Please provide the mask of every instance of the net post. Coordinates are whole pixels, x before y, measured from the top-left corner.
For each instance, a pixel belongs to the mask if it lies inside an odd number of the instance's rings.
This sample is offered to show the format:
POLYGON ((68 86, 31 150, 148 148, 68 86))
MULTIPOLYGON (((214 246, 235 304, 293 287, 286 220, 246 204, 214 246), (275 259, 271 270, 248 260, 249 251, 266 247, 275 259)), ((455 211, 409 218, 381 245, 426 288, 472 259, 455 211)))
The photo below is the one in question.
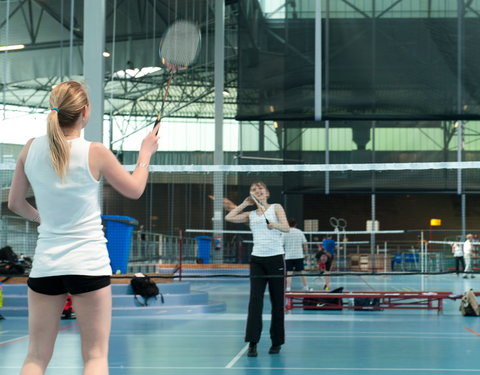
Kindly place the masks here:
MULTIPOLYGON (((224 49, 225 39, 225 1, 221 0, 215 0, 215 7, 214 58, 214 67, 215 119, 215 136, 214 165, 224 165, 223 137, 224 113, 223 109, 224 103, 224 98, 223 93, 225 84, 224 80, 225 68, 225 53, 224 49)), ((223 208, 224 186, 224 174, 221 170, 214 173, 214 204, 213 227, 214 231, 212 239, 216 236, 220 236, 223 244, 223 208)), ((213 253, 212 262, 223 261, 223 249, 213 253)))
MULTIPOLYGON (((330 123, 328 119, 326 122, 325 120, 325 165, 329 165, 330 163, 330 153, 329 144, 330 126, 329 128, 330 123)), ((326 195, 330 194, 330 173, 327 169, 325 172, 325 193, 326 195)))
POLYGON ((387 241, 384 241, 384 267, 383 272, 387 272, 387 258, 388 248, 387 241))
POLYGON ((184 238, 182 229, 179 229, 179 271, 179 281, 182 281, 182 271, 183 249, 183 240, 184 238))
POLYGON ((315 82, 314 97, 314 113, 315 121, 322 121, 322 21, 321 0, 316 0, 315 11, 315 71, 314 78, 315 82))
MULTIPOLYGON (((89 88, 90 101, 96 104, 91 107, 91 118, 90 125, 85 128, 85 138, 91 141, 96 141, 101 143, 103 140, 103 130, 101 124, 103 124, 104 104, 104 93, 105 59, 102 54, 105 49, 105 22, 106 4, 105 0, 86 0, 84 3, 84 13, 90 15, 84 18, 84 42, 83 55, 84 64, 83 71, 85 83, 89 88)), ((70 66, 69 76, 70 80, 72 76, 72 66, 70 66)))
MULTIPOLYGON (((373 265, 377 264, 376 263, 376 257, 375 253, 376 245, 376 229, 374 224, 376 220, 376 197, 375 193, 371 193, 371 215, 372 225, 370 229, 370 253, 372 257, 373 261, 373 265)), ((375 273, 375 266, 374 265, 371 272, 375 273)))
POLYGON ((425 249, 424 236, 424 232, 422 229, 420 239, 420 244, 421 258, 420 256, 421 262, 421 271, 422 273, 425 272, 425 249))

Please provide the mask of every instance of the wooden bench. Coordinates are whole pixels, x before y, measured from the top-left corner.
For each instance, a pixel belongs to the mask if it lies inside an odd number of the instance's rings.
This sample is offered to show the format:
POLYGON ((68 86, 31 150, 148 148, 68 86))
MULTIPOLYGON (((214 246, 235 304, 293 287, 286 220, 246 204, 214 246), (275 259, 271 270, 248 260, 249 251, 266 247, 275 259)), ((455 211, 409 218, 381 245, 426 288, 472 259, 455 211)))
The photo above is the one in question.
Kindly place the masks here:
POLYGON ((297 308, 301 308, 307 310, 333 310, 344 309, 367 310, 400 309, 418 309, 437 310, 440 314, 443 310, 443 300, 448 299, 454 300, 463 297, 461 295, 450 292, 426 291, 357 291, 337 293, 332 293, 320 291, 305 292, 297 291, 289 291, 285 295, 287 302, 285 309, 287 311, 297 308), (378 303, 371 306, 355 306, 354 304, 344 303, 343 299, 358 299, 356 298, 373 299, 377 299, 378 303), (322 299, 321 303, 313 304, 304 303, 304 299, 322 299))

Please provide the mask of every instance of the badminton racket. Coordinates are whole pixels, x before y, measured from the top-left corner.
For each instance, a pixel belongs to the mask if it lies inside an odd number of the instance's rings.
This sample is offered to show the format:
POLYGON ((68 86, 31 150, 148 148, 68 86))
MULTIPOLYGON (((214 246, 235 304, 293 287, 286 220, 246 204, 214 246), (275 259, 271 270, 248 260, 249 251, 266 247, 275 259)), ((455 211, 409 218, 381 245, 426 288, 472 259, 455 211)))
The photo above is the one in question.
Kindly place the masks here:
POLYGON ((165 91, 163 95, 161 108, 154 125, 154 128, 161 120, 165 103, 171 83, 176 72, 180 70, 184 70, 194 63, 199 53, 201 42, 201 34, 200 30, 196 24, 190 21, 184 20, 178 20, 168 27, 161 40, 159 48, 159 56, 164 67, 170 71, 165 91))
POLYGON ((258 200, 256 196, 252 193, 251 192, 250 196, 256 204, 258 207, 262 212, 265 219, 267 225, 269 224, 269 220, 266 218, 265 214, 266 208, 264 204, 258 200))

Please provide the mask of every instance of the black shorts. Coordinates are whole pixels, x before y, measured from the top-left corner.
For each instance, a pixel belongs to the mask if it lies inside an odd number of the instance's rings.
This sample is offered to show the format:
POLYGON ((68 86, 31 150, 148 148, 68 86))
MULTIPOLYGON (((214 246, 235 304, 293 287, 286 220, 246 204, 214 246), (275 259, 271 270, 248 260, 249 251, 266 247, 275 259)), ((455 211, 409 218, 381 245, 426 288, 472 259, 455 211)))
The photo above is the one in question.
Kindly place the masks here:
POLYGON ((330 256, 325 264, 327 272, 328 271, 332 270, 331 269, 334 258, 334 256, 332 253, 331 256, 330 256))
POLYGON ((303 271, 304 269, 304 259, 302 258, 299 258, 295 259, 287 259, 285 260, 286 264, 286 270, 289 271, 303 271))
POLYGON ((56 276, 33 278, 29 278, 27 282, 28 286, 34 291, 41 294, 52 295, 58 295, 68 293, 73 294, 71 295, 85 293, 97 290, 107 286, 111 283, 109 275, 101 276, 66 275, 61 276, 56 276))

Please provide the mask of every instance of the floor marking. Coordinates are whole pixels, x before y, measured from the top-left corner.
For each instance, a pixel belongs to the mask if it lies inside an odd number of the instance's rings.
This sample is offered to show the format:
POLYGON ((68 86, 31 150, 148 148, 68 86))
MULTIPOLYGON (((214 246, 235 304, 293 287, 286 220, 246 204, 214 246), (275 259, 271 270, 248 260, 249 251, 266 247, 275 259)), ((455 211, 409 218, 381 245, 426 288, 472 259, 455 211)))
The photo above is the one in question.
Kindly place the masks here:
MULTIPOLYGON (((289 338, 309 339, 326 338, 334 339, 355 338, 365 338, 380 339, 393 338, 402 339, 421 338, 427 340, 449 339, 453 338, 474 339, 470 336, 465 336, 461 334, 449 334, 443 335, 439 334, 433 335, 427 335, 415 333, 407 334, 402 333, 395 335, 386 332, 382 332, 374 334, 373 333, 357 334, 358 333, 348 334, 329 333, 323 332, 324 333, 311 334, 313 333, 308 334, 292 333, 288 334, 289 338)), ((138 337, 136 338, 144 337, 151 338, 155 337, 170 338, 185 338, 183 337, 198 338, 211 337, 238 338, 243 337, 243 333, 239 332, 236 334, 233 333, 229 334, 216 333, 218 334, 193 334, 181 333, 183 334, 171 333, 145 334, 134 333, 124 334, 111 334, 110 337, 138 337)))
POLYGON ((472 333, 477 336, 480 336, 480 334, 473 330, 467 327, 464 327, 464 329, 470 332, 471 333, 472 333))
POLYGON ((59 331, 63 331, 74 327, 78 326, 78 323, 73 323, 75 324, 71 324, 71 325, 60 328, 59 331))
MULTIPOLYGON (((252 366, 244 367, 235 367, 235 370, 267 370, 290 371, 297 370, 314 372, 323 371, 339 371, 362 372, 366 372, 370 371, 375 372, 384 372, 388 371, 395 372, 420 372, 443 373, 480 373, 480 369, 463 369, 453 368, 449 369, 435 368, 353 368, 317 367, 266 367, 260 366, 256 367, 252 366)), ((109 366, 109 369, 136 370, 215 370, 224 371, 226 367, 210 366, 201 367, 199 366, 180 366, 176 367, 172 366, 109 366)), ((82 369, 82 366, 48 366, 49 369, 60 369, 67 370, 82 369)), ((0 366, 0 369, 20 369, 20 366, 0 366)))
POLYGON ((29 336, 30 335, 26 335, 14 339, 8 340, 1 342, 0 341, 0 346, 3 346, 11 344, 22 341, 28 338, 29 336))
MULTIPOLYGON (((375 315, 366 313, 365 315, 360 316, 360 314, 344 314, 328 313, 327 311, 323 311, 318 314, 294 314, 290 313, 285 315, 285 321, 306 321, 304 322, 313 321, 322 323, 336 321, 343 322, 348 321, 357 322, 392 322, 392 316, 397 316, 398 315, 382 314, 375 312, 375 315)), ((203 322, 206 321, 235 321, 237 320, 246 321, 247 313, 227 313, 215 314, 207 314, 187 315, 183 314, 162 316, 162 320, 188 320, 190 321, 196 317, 203 322)), ((420 317, 417 314, 405 315, 401 318, 408 318, 417 319, 420 317)), ((271 321, 271 314, 264 314, 262 318, 265 321, 271 321)), ((426 317, 430 318, 437 315, 430 314, 426 315, 421 315, 421 317, 426 317)), ((141 317, 146 319, 153 318, 158 318, 158 316, 154 317, 141 317)))
MULTIPOLYGON (((398 335, 406 336, 409 335, 417 337, 419 336, 426 337, 430 336, 433 337, 466 337, 462 334, 450 332, 424 332, 420 333, 420 335, 418 331, 402 331, 400 332, 394 332, 398 335)), ((288 330, 289 335, 301 335, 306 338, 310 337, 312 335, 337 334, 338 330, 336 329, 328 330, 328 331, 324 329, 320 330, 303 331, 299 331, 295 329, 291 329, 293 330, 288 330)), ((359 334, 366 335, 364 334, 387 335, 391 335, 394 331, 359 331, 355 330, 355 334, 359 334)))
POLYGON ((246 344, 240 351, 225 367, 226 368, 232 368, 235 363, 241 358, 248 349, 249 345, 250 344, 246 344))
MULTIPOLYGON (((192 335, 191 330, 183 330, 176 332, 164 331, 152 334, 150 329, 146 330, 126 330, 122 331, 118 330, 111 334, 112 337, 131 336, 177 336, 182 337, 186 335, 191 336, 192 335)), ((326 327, 321 329, 304 330, 292 329, 293 330, 287 329, 289 336, 299 335, 303 337, 315 337, 318 335, 338 335, 338 329, 336 328, 326 327)), ((419 336, 419 331, 409 331, 405 330, 396 332, 387 328, 386 330, 355 330, 355 334, 368 335, 372 334, 377 335, 386 335, 395 334, 401 336, 405 336, 409 335, 417 337, 419 336)), ((234 330, 199 330, 195 329, 195 336, 200 337, 215 335, 241 336, 242 332, 238 329, 234 330)), ((451 332, 439 331, 422 332, 420 333, 422 337, 464 337, 465 333, 451 332)))
POLYGON ((367 371, 374 371, 383 372, 387 371, 404 372, 412 371, 413 372, 434 372, 432 373, 441 372, 448 372, 452 373, 465 372, 480 373, 480 369, 446 369, 424 368, 332 368, 334 367, 326 368, 315 368, 287 367, 289 368, 271 367, 267 368, 263 367, 238 367, 234 368, 240 370, 244 369, 277 370, 287 370, 316 371, 350 371, 354 372, 367 371))
POLYGON ((160 333, 152 334, 146 333, 148 334, 136 333, 119 333, 121 334, 115 333, 110 335, 110 337, 143 337, 141 336, 150 337, 193 337, 198 337, 202 338, 207 337, 241 337, 245 335, 241 331, 237 331, 237 333, 230 333, 226 334, 221 332, 219 333, 205 333, 201 334, 195 333, 196 334, 186 333, 160 333))
POLYGON ((368 282, 361 276, 359 277, 361 281, 367 285, 371 290, 375 290, 372 285, 368 282))
MULTIPOLYGON (((0 341, 0 346, 4 346, 22 341, 28 339, 29 335, 25 335, 17 338, 8 340, 1 342, 0 341)), ((78 325, 78 323, 76 323, 65 327, 63 327, 58 330, 59 332, 62 331, 69 329, 78 325)))

